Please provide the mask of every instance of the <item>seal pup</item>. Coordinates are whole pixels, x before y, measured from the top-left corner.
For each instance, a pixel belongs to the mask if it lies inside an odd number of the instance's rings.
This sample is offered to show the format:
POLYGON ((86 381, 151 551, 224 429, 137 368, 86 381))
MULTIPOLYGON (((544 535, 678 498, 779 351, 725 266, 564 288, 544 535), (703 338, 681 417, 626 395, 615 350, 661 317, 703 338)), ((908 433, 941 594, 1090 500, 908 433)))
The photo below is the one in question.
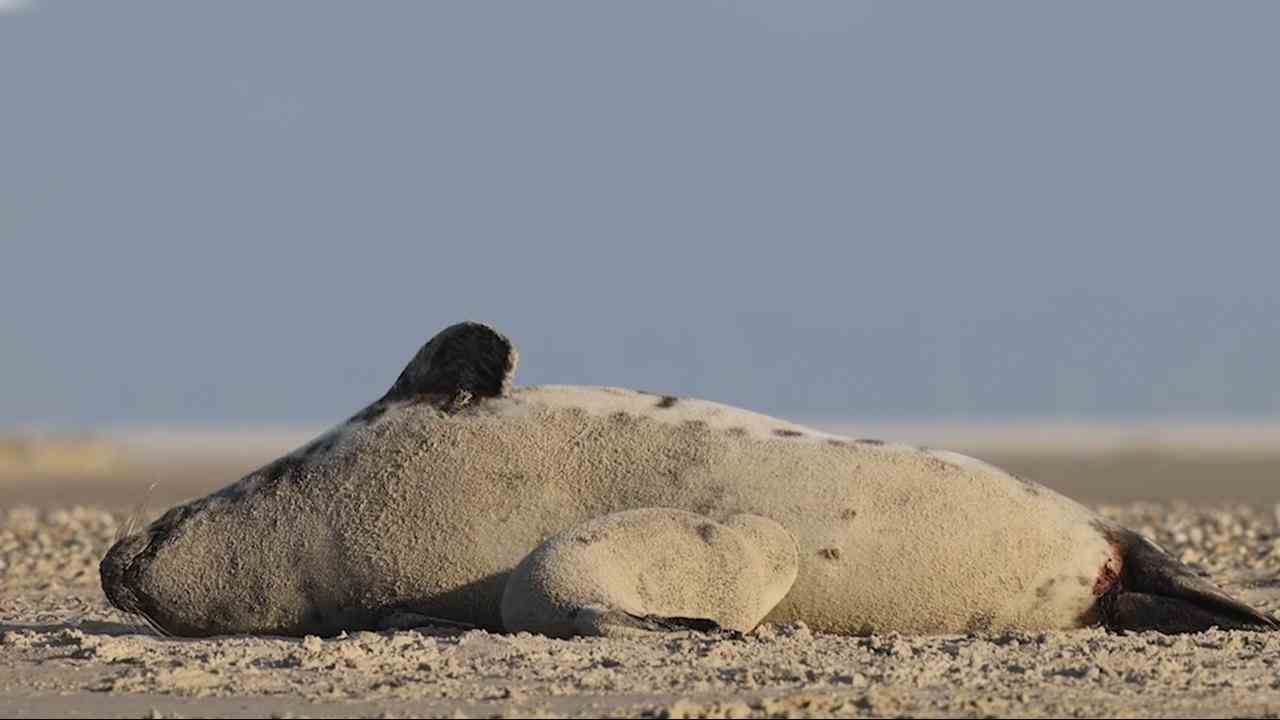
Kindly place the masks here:
POLYGON ((553 637, 581 635, 617 636, 685 628, 749 633, 789 591, 799 569, 795 541, 781 525, 769 519, 748 514, 733 515, 720 524, 696 513, 666 508, 645 508, 615 513, 593 519, 555 535, 529 554, 512 572, 505 586, 501 608, 503 627, 510 632, 529 631, 553 637))
POLYGON ((103 589, 115 607, 142 615, 171 634, 197 636, 234 633, 302 635, 377 628, 382 618, 408 612, 501 631, 501 600, 510 571, 547 538, 590 519, 639 508, 676 508, 722 522, 744 512, 772 519, 792 534, 798 551, 797 579, 765 619, 772 622, 803 621, 817 631, 851 634, 1067 629, 1099 623, 1113 629, 1201 630, 1209 627, 1275 629, 1276 621, 1235 600, 1136 534, 1111 523, 1062 495, 967 456, 903 445, 844 438, 718 403, 606 387, 514 386, 517 351, 506 337, 482 324, 464 323, 445 329, 422 347, 385 395, 333 430, 220 491, 173 508, 140 533, 118 541, 100 565, 103 589))

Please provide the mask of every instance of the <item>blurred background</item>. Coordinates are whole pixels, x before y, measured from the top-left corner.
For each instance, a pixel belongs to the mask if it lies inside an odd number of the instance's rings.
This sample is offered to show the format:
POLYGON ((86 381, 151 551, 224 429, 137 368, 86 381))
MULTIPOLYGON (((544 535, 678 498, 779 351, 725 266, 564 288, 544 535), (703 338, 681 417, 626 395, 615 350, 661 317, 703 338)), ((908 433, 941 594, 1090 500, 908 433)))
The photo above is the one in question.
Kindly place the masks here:
POLYGON ((247 453, 223 481, 352 413, 384 390, 426 337, 461 318, 493 322, 521 347, 520 383, 615 384, 712 399, 815 424, 959 445, 1059 484, 1083 475, 1078 449, 1123 450, 1125 464, 1080 491, 1091 497, 1145 497, 1185 473, 1179 492, 1280 496, 1274 421, 1280 409, 1279 259, 1280 95, 1275 92, 1280 4, 1265 2, 890 3, 886 2, 193 3, 0 1, 0 432, 11 436, 8 466, 84 476, 63 450, 42 455, 30 438, 92 437, 109 465, 120 443, 143 449, 198 445, 213 454, 247 453), (1230 452, 1248 468, 1198 467, 1206 451, 1230 452))

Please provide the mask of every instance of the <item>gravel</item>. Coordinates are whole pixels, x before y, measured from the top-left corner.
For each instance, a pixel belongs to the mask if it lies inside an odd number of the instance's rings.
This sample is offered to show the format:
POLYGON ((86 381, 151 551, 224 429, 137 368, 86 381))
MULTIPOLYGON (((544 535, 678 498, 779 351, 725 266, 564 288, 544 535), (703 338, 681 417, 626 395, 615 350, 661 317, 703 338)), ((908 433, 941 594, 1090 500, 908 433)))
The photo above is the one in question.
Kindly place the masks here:
MULTIPOLYGON (((374 716, 511 717, 594 716, 693 717, 1035 716, 1102 717, 1164 716, 1185 717, 1280 716, 1280 633, 1209 632, 1188 636, 1112 635, 1096 628, 1070 632, 918 637, 891 635, 851 638, 814 633, 803 625, 765 626, 744 639, 710 638, 684 633, 649 640, 559 639, 430 628, 384 633, 359 632, 330 639, 242 637, 195 640, 163 638, 107 605, 98 585, 97 560, 129 521, 128 515, 98 507, 55 509, 9 507, 0 518, 0 691, 6 716, 374 716)), ((1275 615, 1280 609, 1280 506, 1136 503, 1101 507, 1100 511, 1143 533, 1244 600, 1275 615)))

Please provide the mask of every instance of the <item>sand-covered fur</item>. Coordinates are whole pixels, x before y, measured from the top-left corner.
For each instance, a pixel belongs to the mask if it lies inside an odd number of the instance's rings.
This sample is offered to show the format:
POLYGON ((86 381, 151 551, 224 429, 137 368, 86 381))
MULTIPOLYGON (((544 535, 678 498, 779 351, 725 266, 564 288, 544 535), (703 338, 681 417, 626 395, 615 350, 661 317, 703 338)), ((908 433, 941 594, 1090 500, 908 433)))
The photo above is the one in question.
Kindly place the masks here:
POLYGON ((398 405, 370 424, 342 427, 329 451, 289 465, 277 475, 271 466, 247 478, 247 488, 196 501, 157 523, 155 551, 136 572, 140 594, 158 600, 143 611, 181 635, 226 632, 321 633, 376 625, 380 613, 403 604, 427 614, 500 629, 499 603, 507 572, 547 537, 572 525, 619 510, 673 506, 720 520, 741 512, 767 516, 791 530, 799 546, 800 571, 792 591, 775 610, 775 621, 799 620, 832 632, 935 632, 1006 627, 1076 627, 1093 602, 1087 590, 1109 551, 1086 510, 1057 495, 996 472, 971 469, 898 447, 818 442, 801 436, 764 438, 622 411, 596 413, 538 402, 547 391, 529 389, 450 416, 428 403, 398 405))

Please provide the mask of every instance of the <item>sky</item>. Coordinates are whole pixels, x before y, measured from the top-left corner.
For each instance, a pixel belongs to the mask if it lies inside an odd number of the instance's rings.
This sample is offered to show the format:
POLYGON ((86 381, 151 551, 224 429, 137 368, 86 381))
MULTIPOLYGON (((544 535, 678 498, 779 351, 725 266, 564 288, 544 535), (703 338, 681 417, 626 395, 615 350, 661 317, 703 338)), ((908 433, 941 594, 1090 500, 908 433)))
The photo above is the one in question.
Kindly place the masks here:
POLYGON ((425 339, 459 319, 492 322, 521 348, 520 383, 610 384, 711 399, 788 417, 930 419, 1272 417, 1280 414, 1280 94, 1275 90, 1280 2, 553 2, 205 3, 0 1, 0 427, 336 423, 382 393, 425 339))

